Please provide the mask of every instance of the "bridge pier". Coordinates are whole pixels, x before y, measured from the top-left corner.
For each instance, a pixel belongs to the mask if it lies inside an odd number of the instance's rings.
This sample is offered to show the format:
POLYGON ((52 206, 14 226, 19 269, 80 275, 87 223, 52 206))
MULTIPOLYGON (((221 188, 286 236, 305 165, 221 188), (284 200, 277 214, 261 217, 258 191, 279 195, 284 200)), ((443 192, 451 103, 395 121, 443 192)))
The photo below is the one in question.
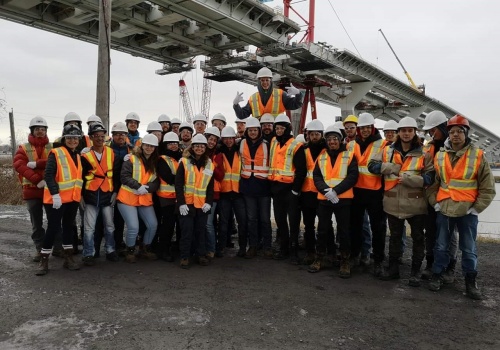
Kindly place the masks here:
POLYGON ((349 115, 355 114, 354 108, 374 86, 376 84, 373 82, 363 82, 361 83, 357 83, 351 84, 352 92, 345 96, 341 96, 339 100, 339 104, 341 108, 341 114, 343 119, 349 115))

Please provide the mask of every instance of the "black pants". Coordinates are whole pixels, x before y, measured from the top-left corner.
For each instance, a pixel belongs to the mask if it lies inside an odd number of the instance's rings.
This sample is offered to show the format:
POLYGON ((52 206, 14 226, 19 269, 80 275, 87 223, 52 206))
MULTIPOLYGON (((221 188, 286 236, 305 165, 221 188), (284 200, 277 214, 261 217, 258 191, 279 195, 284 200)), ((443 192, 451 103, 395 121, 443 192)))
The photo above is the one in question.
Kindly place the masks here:
POLYGON ((240 250, 246 250, 247 243, 248 239, 247 234, 247 224, 245 202, 242 196, 229 198, 221 196, 218 202, 219 215, 219 224, 217 232, 217 252, 223 251, 226 246, 227 241, 227 237, 231 235, 232 229, 231 219, 235 214, 238 225, 238 241, 240 250))
POLYGON ((73 227, 79 204, 78 202, 71 202, 67 203, 63 203, 59 209, 54 209, 52 204, 44 204, 48 220, 48 224, 42 247, 45 250, 51 251, 52 249, 55 237, 58 233, 62 224, 62 240, 64 249, 69 249, 73 248, 73 227))
POLYGON ((304 240, 305 246, 307 253, 314 253, 315 249, 316 241, 315 222, 317 214, 318 206, 318 198, 314 198, 318 195, 315 193, 303 192, 300 197, 302 216, 303 223, 305 228, 304 236, 304 240))
POLYGON ((205 239, 205 231, 208 214, 203 212, 201 209, 197 209, 193 206, 189 204, 189 213, 185 216, 179 215, 179 217, 182 233, 180 243, 180 249, 181 259, 186 259, 190 257, 191 253, 191 247, 194 241, 195 247, 195 254, 199 256, 206 256, 205 239))
POLYGON ((298 240, 300 228, 300 219, 299 196, 294 195, 291 191, 285 191, 273 196, 273 204, 275 220, 281 237, 280 242, 281 252, 288 253, 291 249, 298 250, 298 240))
POLYGON ((428 209, 428 213, 425 218, 425 254, 428 260, 431 259, 433 260, 433 252, 436 240, 436 224, 437 214, 433 207, 432 208, 429 204, 428 209))
MULTIPOLYGON (((411 235, 413 243, 412 262, 419 265, 423 260, 425 253, 424 233, 425 221, 425 215, 418 215, 406 219, 411 228, 411 235)), ((387 214, 390 232, 391 233, 389 247, 389 260, 398 260, 402 255, 402 234, 404 229, 405 219, 400 219, 393 215, 387 214)))
POLYGON ((319 254, 332 254, 335 250, 335 240, 332 222, 332 214, 335 215, 337 226, 337 235, 341 252, 350 253, 351 248, 350 227, 350 213, 351 209, 349 205, 337 205, 319 204, 317 212, 319 221, 318 226, 318 236, 316 242, 316 252, 319 254))
POLYGON ((177 216, 175 214, 175 204, 168 205, 161 208, 161 219, 158 232, 159 244, 159 251, 163 253, 168 251, 170 248, 174 232, 176 221, 177 216))

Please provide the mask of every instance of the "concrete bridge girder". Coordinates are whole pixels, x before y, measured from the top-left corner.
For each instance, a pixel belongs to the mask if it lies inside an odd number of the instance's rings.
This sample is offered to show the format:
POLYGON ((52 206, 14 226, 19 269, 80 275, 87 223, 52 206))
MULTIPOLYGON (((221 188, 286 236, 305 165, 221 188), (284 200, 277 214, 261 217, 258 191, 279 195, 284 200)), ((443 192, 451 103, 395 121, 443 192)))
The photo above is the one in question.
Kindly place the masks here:
POLYGON ((352 92, 346 96, 340 97, 339 102, 341 109, 341 114, 343 118, 344 118, 351 114, 355 114, 354 108, 358 102, 360 102, 365 95, 374 87, 375 83, 370 81, 370 82, 355 83, 351 84, 352 92))

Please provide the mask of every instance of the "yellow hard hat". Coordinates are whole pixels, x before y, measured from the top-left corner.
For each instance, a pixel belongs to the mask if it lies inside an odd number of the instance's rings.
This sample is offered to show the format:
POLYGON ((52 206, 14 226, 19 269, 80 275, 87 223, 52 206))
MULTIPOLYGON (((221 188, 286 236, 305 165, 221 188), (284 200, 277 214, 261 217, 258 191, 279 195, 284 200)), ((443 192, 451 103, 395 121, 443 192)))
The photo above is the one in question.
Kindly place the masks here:
POLYGON ((344 125, 347 123, 353 123, 358 124, 358 118, 354 115, 351 115, 347 116, 343 122, 343 126, 344 125))

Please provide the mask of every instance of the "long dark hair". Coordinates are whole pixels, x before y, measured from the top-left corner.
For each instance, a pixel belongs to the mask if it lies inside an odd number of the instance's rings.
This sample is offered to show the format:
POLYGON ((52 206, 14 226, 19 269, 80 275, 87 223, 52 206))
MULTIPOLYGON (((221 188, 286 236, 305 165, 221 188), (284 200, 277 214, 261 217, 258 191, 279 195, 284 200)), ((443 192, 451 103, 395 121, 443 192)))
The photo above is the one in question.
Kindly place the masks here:
POLYGON ((155 147, 154 151, 153 152, 150 156, 149 158, 146 158, 143 153, 142 147, 142 143, 140 147, 135 147, 132 153, 140 158, 147 172, 151 173, 155 173, 156 172, 156 168, 159 158, 159 152, 158 147, 155 147))
MULTIPOLYGON (((423 144, 419 136, 415 132, 415 134, 411 141, 411 149, 418 148, 416 147, 421 147, 423 144)), ((395 143, 401 144, 401 141, 399 135, 397 133, 395 143)))

